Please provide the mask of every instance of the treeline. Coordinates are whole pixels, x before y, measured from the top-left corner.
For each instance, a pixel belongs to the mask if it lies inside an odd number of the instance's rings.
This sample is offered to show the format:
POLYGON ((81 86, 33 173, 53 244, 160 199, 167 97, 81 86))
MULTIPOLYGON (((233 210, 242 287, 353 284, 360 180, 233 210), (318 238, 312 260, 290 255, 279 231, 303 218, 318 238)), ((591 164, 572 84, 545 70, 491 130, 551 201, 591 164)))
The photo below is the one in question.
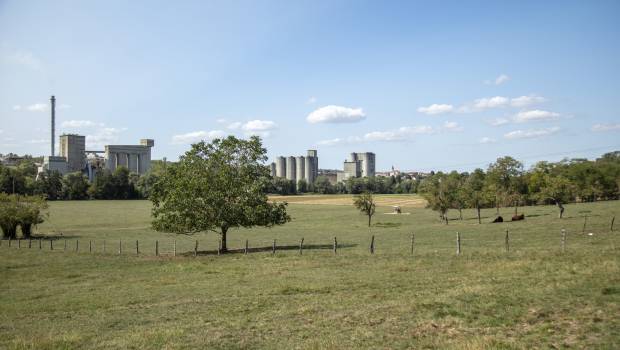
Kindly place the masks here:
POLYGON ((350 178, 342 182, 332 184, 326 176, 318 176, 315 182, 311 184, 302 179, 295 187, 295 181, 282 178, 273 178, 267 191, 268 193, 284 195, 290 195, 307 193, 328 194, 359 194, 369 192, 380 194, 396 194, 417 193, 417 191, 420 181, 405 175, 400 175, 389 177, 376 177, 350 178))
POLYGON ((462 220, 462 209, 469 208, 477 209, 479 223, 480 221, 480 208, 493 208, 508 207, 514 207, 516 216, 520 205, 551 204, 557 205, 560 219, 564 211, 564 204, 571 202, 587 202, 620 198, 620 151, 605 154, 594 161, 583 159, 564 160, 556 163, 543 161, 536 164, 526 172, 522 163, 511 157, 504 157, 489 165, 486 171, 478 169, 470 173, 459 173, 455 171, 448 173, 436 173, 420 182, 419 191, 427 200, 430 208, 437 211, 446 223, 448 210, 457 209, 462 220))
POLYGON ((31 161, 27 159, 16 166, 10 167, 0 165, 0 193, 15 194, 26 196, 41 196, 49 200, 115 199, 139 199, 148 198, 151 189, 163 168, 162 162, 153 162, 150 171, 143 175, 130 172, 126 167, 120 167, 113 171, 102 169, 97 172, 94 180, 91 184, 85 175, 80 172, 71 173, 63 175, 56 171, 50 171, 37 175, 36 165, 31 161))

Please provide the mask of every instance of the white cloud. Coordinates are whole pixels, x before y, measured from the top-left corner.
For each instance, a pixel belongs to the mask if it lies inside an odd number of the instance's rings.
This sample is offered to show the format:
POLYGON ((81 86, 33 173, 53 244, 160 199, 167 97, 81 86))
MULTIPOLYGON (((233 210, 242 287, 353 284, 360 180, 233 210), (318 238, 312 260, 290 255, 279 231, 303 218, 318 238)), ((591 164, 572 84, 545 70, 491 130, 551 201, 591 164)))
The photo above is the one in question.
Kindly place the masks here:
POLYGON ((103 146, 116 143, 119 138, 119 134, 128 129, 124 128, 120 128, 104 127, 97 130, 92 134, 86 136, 86 148, 103 148, 103 146))
POLYGON ((38 71, 42 70, 43 65, 41 61, 30 52, 24 51, 16 51, 9 55, 4 58, 4 62, 5 61, 12 64, 22 65, 34 70, 38 71))
POLYGON ((517 123, 521 123, 531 121, 540 121, 555 120, 559 118, 561 114, 553 112, 541 110, 530 110, 528 111, 522 111, 515 115, 512 119, 517 123))
POLYGON ((620 123, 611 123, 607 124, 596 124, 592 126, 591 130, 596 132, 613 131, 620 131, 620 123))
POLYGON ((494 143, 497 141, 493 138, 487 137, 482 137, 479 141, 479 143, 483 144, 487 144, 494 143))
POLYGON ((496 118, 494 119, 489 121, 489 125, 490 124, 493 126, 499 126, 507 124, 510 122, 508 119, 504 118, 496 118))
POLYGON ((263 120, 252 120, 245 123, 243 124, 242 129, 246 131, 263 131, 272 130, 276 128, 278 126, 273 121, 263 120))
POLYGON ((99 126, 104 126, 104 124, 100 123, 96 123, 92 121, 88 120, 71 120, 67 121, 63 121, 60 125, 64 128, 83 128, 99 126))
POLYGON ((543 97, 535 95, 530 95, 526 96, 522 96, 510 99, 510 105, 513 107, 524 107, 532 105, 541 103, 546 101, 547 100, 543 97))
POLYGON ((559 131, 561 129, 558 127, 550 127, 552 128, 539 129, 521 130, 517 130, 504 134, 504 138, 509 139, 537 138, 546 136, 551 135, 559 131))
POLYGON ((22 109, 21 105, 15 105, 11 108, 15 111, 20 111, 22 109))
POLYGON ((485 80, 484 83, 488 85, 500 85, 510 80, 510 78, 509 76, 505 74, 501 74, 493 80, 485 80))
POLYGON ((332 146, 342 144, 348 144, 378 141, 384 141, 388 142, 393 141, 403 141, 412 140, 415 135, 424 134, 431 134, 438 131, 429 126, 412 126, 414 127, 405 126, 397 129, 384 131, 374 131, 367 133, 362 136, 352 136, 345 138, 337 138, 319 141, 317 145, 332 146))
POLYGON ((240 122, 234 122, 227 125, 227 129, 231 130, 235 130, 239 129, 242 125, 242 123, 240 122))
POLYGON ((26 110, 33 112, 43 112, 47 111, 48 107, 48 105, 44 103, 35 103, 37 104, 30 105, 26 107, 26 110))
POLYGON ((306 104, 313 104, 317 102, 317 98, 313 96, 311 96, 306 102, 306 104))
POLYGON ((448 104, 431 104, 430 106, 424 107, 419 107, 417 110, 418 112, 423 113, 429 115, 434 115, 452 112, 454 108, 452 105, 448 104))
POLYGON ((500 96, 494 96, 496 97, 478 99, 474 101, 473 107, 480 110, 507 106, 510 102, 508 98, 500 96))
POLYGON ((61 104, 57 107, 60 109, 68 109, 72 107, 71 105, 67 104, 61 104))
POLYGON ((458 112, 465 113, 469 113, 496 108, 516 107, 520 108, 544 102, 547 100, 541 96, 533 95, 524 96, 526 95, 514 98, 510 98, 502 96, 488 97, 477 99, 470 103, 459 107, 458 112))
POLYGON ((204 140, 209 141, 218 138, 223 138, 228 134, 223 131, 219 130, 213 130, 211 131, 196 131, 183 134, 173 135, 172 140, 172 144, 187 144, 197 142, 204 140))
POLYGON ((462 131, 463 129, 457 122, 447 121, 443 124, 442 128, 443 130, 450 131, 462 131))
POLYGON ((29 140, 28 143, 35 144, 45 144, 50 142, 49 139, 32 139, 34 140, 29 140))
POLYGON ((310 123, 354 123, 363 120, 366 116, 361 108, 351 108, 333 105, 329 105, 317 109, 309 114, 306 119, 310 123))

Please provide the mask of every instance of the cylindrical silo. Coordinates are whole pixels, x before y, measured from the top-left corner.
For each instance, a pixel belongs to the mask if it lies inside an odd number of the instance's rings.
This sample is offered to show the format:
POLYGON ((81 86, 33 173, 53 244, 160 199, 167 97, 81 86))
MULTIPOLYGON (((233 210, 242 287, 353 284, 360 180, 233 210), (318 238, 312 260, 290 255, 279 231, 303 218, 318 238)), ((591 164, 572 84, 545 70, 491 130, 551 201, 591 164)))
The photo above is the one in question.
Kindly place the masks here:
POLYGON ((296 157, 296 182, 298 183, 300 180, 305 179, 305 157, 303 156, 300 156, 296 157))
POLYGON ((280 156, 276 158, 276 177, 282 177, 282 178, 286 177, 286 158, 280 156))
POLYGON ((305 175, 304 177, 308 184, 314 184, 314 182, 316 178, 315 166, 317 157, 312 156, 308 156, 306 157, 305 158, 305 175))
POLYGON ((271 177, 275 177, 276 175, 276 164, 277 163, 274 162, 270 163, 270 175, 271 177))
POLYGON ((294 156, 289 156, 286 160, 286 179, 291 180, 295 181, 296 179, 296 160, 294 156))

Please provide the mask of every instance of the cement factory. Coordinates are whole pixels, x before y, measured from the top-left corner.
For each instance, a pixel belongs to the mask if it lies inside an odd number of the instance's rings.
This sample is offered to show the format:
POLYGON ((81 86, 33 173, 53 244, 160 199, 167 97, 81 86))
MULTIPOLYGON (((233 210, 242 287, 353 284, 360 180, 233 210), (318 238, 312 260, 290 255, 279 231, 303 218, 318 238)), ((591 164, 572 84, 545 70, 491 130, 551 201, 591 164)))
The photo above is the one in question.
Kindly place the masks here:
POLYGON ((318 155, 316 150, 308 150, 306 156, 290 156, 286 157, 282 156, 277 157, 275 162, 270 163, 271 176, 276 177, 285 178, 293 181, 297 184, 300 180, 304 180, 310 184, 314 183, 316 179, 319 175, 325 175, 332 183, 343 182, 350 178, 367 177, 375 177, 375 154, 371 152, 355 153, 351 153, 348 158, 344 162, 342 171, 330 172, 324 171, 320 172, 318 168, 318 155))
POLYGON ((73 134, 64 134, 60 136, 60 156, 56 156, 54 140, 55 138, 55 110, 56 100, 53 95, 50 100, 51 102, 51 152, 49 156, 44 156, 43 162, 42 166, 38 168, 39 173, 47 171, 57 171, 62 174, 74 172, 82 172, 86 174, 91 182, 93 181, 97 170, 102 169, 113 171, 118 167, 123 166, 136 173, 143 174, 149 170, 151 165, 151 149, 154 145, 154 139, 141 139, 139 145, 105 145, 103 150, 86 150, 85 136, 73 134))

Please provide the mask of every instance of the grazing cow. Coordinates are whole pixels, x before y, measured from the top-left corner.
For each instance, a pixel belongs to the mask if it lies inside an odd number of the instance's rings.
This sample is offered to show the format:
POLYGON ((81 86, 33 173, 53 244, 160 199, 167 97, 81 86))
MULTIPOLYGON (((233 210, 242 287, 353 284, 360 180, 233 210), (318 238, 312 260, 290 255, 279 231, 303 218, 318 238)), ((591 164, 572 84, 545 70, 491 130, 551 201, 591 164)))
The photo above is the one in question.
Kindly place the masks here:
POLYGON ((512 221, 517 221, 524 220, 525 217, 524 214, 519 214, 521 215, 515 215, 512 217, 512 221))
POLYGON ((503 217, 501 216, 499 216, 493 220, 492 223, 499 223, 503 222, 503 217))

